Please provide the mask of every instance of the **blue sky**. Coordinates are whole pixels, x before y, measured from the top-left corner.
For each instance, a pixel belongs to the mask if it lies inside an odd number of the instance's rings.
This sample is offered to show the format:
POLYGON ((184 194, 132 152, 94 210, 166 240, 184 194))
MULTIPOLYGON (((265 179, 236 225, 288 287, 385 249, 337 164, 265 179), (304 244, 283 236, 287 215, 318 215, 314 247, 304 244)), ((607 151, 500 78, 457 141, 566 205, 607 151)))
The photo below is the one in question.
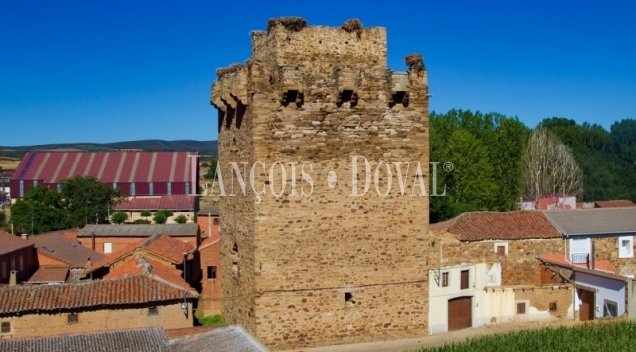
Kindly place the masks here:
POLYGON ((544 118, 556 116, 600 124, 608 129, 613 121, 636 117, 636 3, 623 1, 606 4, 588 1, 535 1, 518 4, 514 2, 440 1, 407 2, 297 1, 226 2, 193 0, 181 2, 149 1, 28 1, 6 0, 0 3, 0 145, 7 146, 59 143, 92 142, 102 143, 141 139, 182 139, 211 140, 217 138, 216 111, 209 103, 210 84, 216 79, 215 69, 250 58, 250 30, 265 30, 268 19, 281 16, 302 16, 311 25, 339 26, 350 18, 359 18, 365 26, 387 27, 389 68, 404 71, 403 57, 414 51, 423 54, 429 77, 431 111, 444 112, 453 108, 495 112, 518 117, 531 128, 544 118))

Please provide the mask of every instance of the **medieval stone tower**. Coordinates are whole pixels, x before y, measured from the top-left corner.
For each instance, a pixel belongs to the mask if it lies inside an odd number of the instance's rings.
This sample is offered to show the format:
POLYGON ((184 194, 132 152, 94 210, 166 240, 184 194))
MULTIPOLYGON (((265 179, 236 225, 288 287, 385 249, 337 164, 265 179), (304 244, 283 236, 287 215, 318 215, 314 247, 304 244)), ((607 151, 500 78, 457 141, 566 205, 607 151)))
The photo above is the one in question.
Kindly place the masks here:
POLYGON ((341 27, 308 26, 301 18, 281 18, 268 21, 267 32, 252 32, 252 57, 245 63, 217 70, 218 81, 213 84, 211 99, 219 114, 219 163, 225 195, 221 197, 221 274, 223 278, 223 314, 229 322, 242 324, 272 350, 419 336, 427 334, 428 282, 426 259, 429 203, 428 198, 428 90, 427 75, 421 55, 413 54, 406 57, 407 72, 395 72, 387 69, 387 44, 385 28, 363 28, 358 20, 349 20, 341 27), (359 156, 354 171, 353 156, 359 156), (367 180, 364 159, 369 164, 367 180))

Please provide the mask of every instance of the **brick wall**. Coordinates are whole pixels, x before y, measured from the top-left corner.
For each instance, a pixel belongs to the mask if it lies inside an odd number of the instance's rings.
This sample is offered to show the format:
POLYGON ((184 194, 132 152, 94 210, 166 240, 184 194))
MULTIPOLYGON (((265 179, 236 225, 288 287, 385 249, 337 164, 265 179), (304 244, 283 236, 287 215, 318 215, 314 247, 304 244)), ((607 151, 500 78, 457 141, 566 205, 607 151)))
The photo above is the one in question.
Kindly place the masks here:
POLYGON ((564 253, 564 242, 561 238, 555 239, 507 240, 497 241, 482 241, 472 242, 458 241, 450 232, 430 238, 428 245, 428 262, 435 267, 439 260, 439 243, 438 238, 442 238, 442 266, 452 266, 464 263, 483 263, 492 264, 500 261, 502 269, 502 286, 525 285, 541 284, 541 272, 539 268, 539 261, 535 258, 545 253, 564 253), (499 257, 495 251, 495 244, 507 245, 507 254, 499 257))
POLYGON ((18 282, 25 280, 37 270, 38 263, 34 247, 31 246, 2 255, 0 255, 0 284, 5 284, 10 282, 10 274, 13 269, 17 271, 16 277, 18 282), (22 268, 21 265, 21 260, 22 262, 22 268))
POLYGON ((216 242, 200 250, 201 265, 202 271, 202 292, 199 300, 200 304, 198 309, 204 309, 204 316, 205 316, 221 313, 222 297, 221 272, 220 263, 220 242, 216 242), (216 268, 216 278, 214 279, 208 277, 208 267, 212 266, 216 268))
POLYGON ((72 311, 58 312, 22 313, 18 316, 0 315, 0 322, 10 322, 12 331, 10 334, 3 334, 1 338, 23 338, 47 336, 52 336, 61 334, 80 333, 150 327, 175 328, 183 328, 192 326, 191 304, 189 304, 188 318, 183 313, 180 302, 159 305, 159 314, 155 316, 148 316, 148 306, 140 306, 124 308, 100 309, 88 309, 72 311), (70 312, 78 313, 78 323, 70 325, 68 323, 68 316, 70 312))
MULTIPOLYGON (((428 277, 424 261, 428 240, 428 198, 411 195, 427 190, 428 158, 428 90, 426 72, 421 61, 402 74, 389 71, 386 66, 386 31, 382 28, 368 28, 349 32, 339 28, 309 27, 298 30, 278 24, 267 33, 253 32, 252 59, 249 64, 219 71, 219 81, 214 83, 210 101, 219 109, 219 161, 226 192, 230 193, 233 176, 228 162, 247 163, 247 174, 255 164, 254 187, 259 193, 265 186, 265 193, 257 196, 251 189, 247 178, 247 195, 241 195, 234 177, 235 196, 220 197, 221 225, 221 274, 223 278, 223 312, 229 322, 241 324, 267 345, 276 349, 399 338, 426 334, 428 309, 426 291, 428 277), (393 185, 387 196, 379 196, 371 179, 369 193, 353 198, 351 157, 354 153, 366 157, 373 173, 381 160, 391 164, 393 185), (402 180, 406 180, 404 197, 400 193, 394 162, 401 162, 402 180), (348 292, 359 299, 354 308, 346 309, 344 295, 348 292), (312 162, 303 169, 314 181, 313 189, 301 173, 305 161, 312 162), (326 181, 330 171, 334 171, 338 181, 331 188, 326 181), (407 102, 396 91, 409 92, 407 102), (289 163, 297 162, 295 176, 289 163), (283 178, 280 163, 284 164, 287 172, 283 178), (405 162, 411 163, 407 173, 405 162)), ((386 192, 388 181, 386 166, 379 167, 378 187, 381 193, 386 192)), ((362 193, 365 182, 365 165, 360 161, 358 191, 362 193)))
POLYGON ((200 232, 202 237, 209 237, 218 238, 219 234, 219 230, 220 226, 219 225, 220 221, 219 216, 212 216, 208 217, 207 215, 197 215, 197 222, 199 226, 200 232), (210 235, 209 231, 211 233, 211 237, 210 235))

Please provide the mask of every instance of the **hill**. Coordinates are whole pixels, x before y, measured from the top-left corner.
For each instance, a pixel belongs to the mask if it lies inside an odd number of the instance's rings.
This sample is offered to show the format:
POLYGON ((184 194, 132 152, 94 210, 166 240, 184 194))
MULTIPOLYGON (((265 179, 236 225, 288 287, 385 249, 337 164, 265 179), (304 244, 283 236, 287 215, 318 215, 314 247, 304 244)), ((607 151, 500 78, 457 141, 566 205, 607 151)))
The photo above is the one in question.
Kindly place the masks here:
POLYGON ((0 156, 16 158, 22 158, 27 152, 36 151, 76 151, 99 152, 130 150, 147 151, 196 151, 202 155, 217 155, 217 141, 206 141, 184 140, 171 141, 159 140, 140 140, 138 141, 129 141, 103 144, 93 143, 50 144, 14 147, 6 147, 0 146, 0 156))

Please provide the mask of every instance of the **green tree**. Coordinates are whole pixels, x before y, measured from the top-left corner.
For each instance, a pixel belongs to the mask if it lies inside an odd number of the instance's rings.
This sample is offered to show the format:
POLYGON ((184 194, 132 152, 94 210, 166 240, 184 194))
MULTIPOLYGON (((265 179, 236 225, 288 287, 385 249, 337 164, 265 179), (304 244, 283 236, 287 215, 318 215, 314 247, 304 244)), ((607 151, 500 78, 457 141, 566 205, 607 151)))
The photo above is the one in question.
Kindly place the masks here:
POLYGON ((111 215, 111 219, 112 223, 117 224, 122 224, 128 219, 128 215, 126 212, 118 211, 119 212, 115 212, 111 215))
POLYGON ((152 215, 152 213, 148 210, 145 210, 141 211, 140 215, 144 217, 146 219, 148 219, 146 218, 152 215))
POLYGON ((69 216, 63 204, 62 196, 58 192, 41 185, 31 188, 23 198, 19 199, 12 205, 11 212, 11 221, 14 225, 15 230, 20 233, 34 234, 70 228, 69 216))
POLYGON ((112 189, 94 177, 90 177, 76 176, 76 177, 64 180, 61 186, 61 196, 63 200, 63 205, 68 211, 70 227, 83 227, 88 223, 92 223, 95 218, 97 223, 104 223, 107 216, 107 210, 114 207, 123 200, 121 190, 117 189, 112 189))
POLYGON ((217 160, 211 160, 210 163, 208 170, 204 176, 205 179, 209 180, 213 180, 215 177, 215 175, 217 167, 217 160))
POLYGON ((157 224, 162 224, 166 223, 167 219, 167 217, 165 213, 161 211, 157 211, 159 212, 156 212, 153 218, 154 222, 157 224))
POLYGON ((187 219, 185 215, 181 214, 174 218, 174 220, 176 223, 183 224, 187 222, 187 219))
POLYGON ((4 228, 7 227, 6 216, 6 215, 4 211, 0 211, 0 228, 4 228))

